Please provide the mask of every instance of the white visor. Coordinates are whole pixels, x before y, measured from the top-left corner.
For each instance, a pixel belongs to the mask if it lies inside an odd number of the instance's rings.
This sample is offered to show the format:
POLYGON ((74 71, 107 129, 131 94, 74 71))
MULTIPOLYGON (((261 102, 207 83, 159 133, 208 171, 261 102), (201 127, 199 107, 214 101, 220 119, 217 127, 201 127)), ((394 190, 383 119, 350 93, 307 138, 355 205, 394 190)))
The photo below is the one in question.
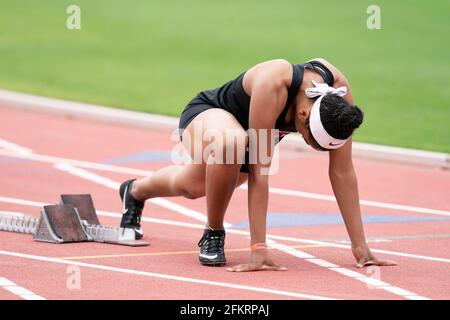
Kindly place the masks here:
POLYGON ((343 140, 341 139, 337 139, 328 134, 328 133, 323 126, 320 116, 320 107, 321 101, 325 95, 322 95, 315 101, 313 105, 311 110, 309 124, 310 124, 310 128, 312 135, 317 142, 322 148, 327 149, 336 149, 340 147, 345 144, 348 139, 343 140))

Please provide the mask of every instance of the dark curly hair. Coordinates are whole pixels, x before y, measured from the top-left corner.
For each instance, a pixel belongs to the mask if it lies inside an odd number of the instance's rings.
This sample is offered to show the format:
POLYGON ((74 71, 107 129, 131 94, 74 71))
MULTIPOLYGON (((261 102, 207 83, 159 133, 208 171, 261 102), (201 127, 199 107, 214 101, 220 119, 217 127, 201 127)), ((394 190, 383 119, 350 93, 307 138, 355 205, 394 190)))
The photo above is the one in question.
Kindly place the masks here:
MULTIPOLYGON (((323 97, 321 101, 320 114, 321 121, 328 134, 335 138, 344 140, 350 137, 356 128, 360 126, 363 120, 364 115, 359 106, 351 105, 339 96, 330 94, 323 97)), ((312 143, 313 148, 322 151, 331 151, 322 147, 321 147, 315 139, 311 132, 309 118, 306 123, 312 143)))
POLYGON ((337 139, 346 139, 350 137, 356 128, 357 129, 363 121, 364 114, 359 107, 355 105, 351 105, 340 96, 330 94, 323 97, 321 101, 320 114, 321 121, 328 134, 337 139))

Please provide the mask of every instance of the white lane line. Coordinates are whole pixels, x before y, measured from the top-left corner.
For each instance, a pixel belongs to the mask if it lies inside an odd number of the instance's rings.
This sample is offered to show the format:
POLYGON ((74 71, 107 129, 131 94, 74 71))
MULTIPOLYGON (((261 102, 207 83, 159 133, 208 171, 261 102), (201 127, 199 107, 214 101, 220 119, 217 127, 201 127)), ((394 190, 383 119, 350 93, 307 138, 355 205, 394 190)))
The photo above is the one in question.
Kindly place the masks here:
MULTIPOLYGON (((306 244, 320 245, 326 247, 332 247, 342 249, 351 249, 352 246, 323 241, 292 237, 269 234, 266 235, 268 239, 287 241, 306 244)), ((450 259, 437 257, 412 254, 402 252, 376 249, 372 248, 371 251, 388 255, 398 256, 415 259, 437 262, 450 263, 450 259)), ((146 217, 142 217, 142 221, 151 223, 176 226, 194 229, 205 229, 203 224, 188 223, 165 219, 146 217)), ((0 202, 37 207, 41 207, 50 203, 38 202, 0 196, 0 202)), ((99 216, 105 216, 120 219, 122 215, 118 213, 96 209, 99 216)), ((226 228, 228 233, 237 234, 247 236, 249 235, 247 231, 226 228)))
POLYGON ((16 257, 52 263, 70 265, 77 265, 77 266, 114 272, 136 275, 147 277, 164 279, 169 280, 213 286, 225 288, 229 288, 263 293, 267 293, 282 296, 292 297, 304 299, 325 300, 334 300, 335 298, 307 294, 296 292, 279 290, 267 288, 243 285, 239 285, 225 282, 213 281, 165 274, 122 268, 108 266, 104 265, 80 262, 78 261, 66 260, 55 258, 27 254, 16 252, 0 250, 0 254, 16 257))
POLYGON ((332 263, 321 259, 313 258, 307 258, 306 260, 314 264, 318 265, 322 267, 329 268, 337 268, 338 266, 332 263))
MULTIPOLYGON (((378 279, 369 277, 361 278, 358 277, 359 281, 363 282, 370 286, 377 287, 383 287, 390 286, 389 284, 385 282, 378 279)), ((395 293, 393 292, 394 294, 398 295, 402 295, 404 294, 399 294, 400 290, 399 290, 395 293)), ((399 288, 400 289, 403 291, 407 291, 406 290, 399 288)), ((412 295, 415 295, 413 292, 412 295)), ((392 291, 392 290, 390 291, 391 293, 392 291)), ((396 288, 398 287, 393 287, 396 288)))
POLYGON ((355 278, 359 277, 361 274, 357 272, 345 268, 337 267, 333 267, 333 271, 334 271, 348 277, 355 278))
MULTIPOLYGON (((154 172, 147 170, 143 170, 111 165, 92 162, 45 155, 35 154, 37 153, 27 154, 22 154, 7 150, 0 149, 0 155, 11 157, 44 162, 55 164, 68 164, 76 167, 90 169, 141 176, 146 176, 151 174, 154 172)), ((402 211, 445 216, 450 216, 450 211, 398 204, 367 200, 360 200, 360 204, 364 206, 391 209, 402 211)), ((271 187, 269 191, 274 194, 311 199, 316 200, 334 202, 336 201, 334 196, 300 191, 280 188, 271 187)), ((238 189, 243 190, 247 190, 247 185, 241 185, 238 189)))
POLYGON ((59 170, 66 172, 73 175, 84 179, 104 186, 111 189, 115 190, 119 190, 120 183, 114 181, 110 179, 87 171, 83 169, 77 168, 69 164, 63 163, 55 164, 54 167, 59 170))
MULTIPOLYGON (((175 203, 166 199, 160 198, 153 198, 146 201, 165 208, 183 215, 194 219, 198 221, 206 223, 207 221, 207 217, 201 213, 197 211, 183 206, 175 203)), ((227 228, 231 226, 231 224, 225 223, 224 224, 225 228, 227 228)))
POLYGON ((0 138, 0 149, 4 149, 7 151, 25 155, 31 154, 33 152, 31 149, 23 147, 19 145, 6 140, 0 138))
MULTIPOLYGON (((75 168, 69 165, 55 165, 56 168, 63 170, 71 174, 105 186, 117 190, 119 183, 99 175, 87 171, 83 169, 75 168)), ((195 219, 206 219, 206 217, 203 213, 195 211, 196 215, 192 215, 192 210, 183 206, 179 205, 167 200, 157 203, 152 202, 153 199, 148 200, 153 203, 169 209, 174 206, 177 211, 175 211, 183 215, 191 217, 195 219)), ((271 239, 268 239, 268 243, 273 247, 283 252, 301 259, 314 259, 315 257, 303 251, 278 243, 271 239)), ((358 276, 355 279, 378 289, 383 289, 385 286, 394 287, 387 283, 383 283, 375 281, 371 281, 371 278, 357 272, 358 276)), ((224 223, 226 229, 232 225, 228 223, 224 223)), ((405 296, 401 295, 401 297, 408 299, 409 296, 405 296)), ((336 268, 325 268, 329 270, 333 270, 336 268)), ((411 296, 419 296, 413 293, 411 296)), ((247 237, 250 233, 245 232, 247 237)), ((341 268, 339 269, 346 270, 345 268, 341 268)), ((323 260, 325 262, 329 261, 323 260)))
POLYGON ((72 165, 78 167, 111 172, 127 174, 131 175, 146 176, 153 173, 152 171, 144 170, 112 165, 72 159, 59 157, 55 156, 43 155, 35 153, 27 154, 23 154, 7 150, 0 149, 0 156, 24 159, 26 160, 42 162, 54 164, 64 163, 72 165))
POLYGON ((0 288, 2 288, 12 293, 13 294, 18 296, 26 300, 46 300, 46 299, 38 295, 37 295, 29 290, 22 287, 7 279, 3 277, 0 277, 0 288))
MULTIPOLYGON (((397 204, 374 201, 364 200, 360 200, 360 205, 365 206, 397 210, 401 211, 414 212, 420 213, 437 215, 450 216, 450 211, 440 210, 420 207, 397 204)), ((318 200, 322 201, 337 202, 334 196, 312 193, 273 187, 269 188, 270 193, 288 196, 318 200)), ((243 185, 238 188, 246 190, 248 189, 248 185, 243 185)))
MULTIPOLYGON (((410 298, 408 299, 415 300, 423 300, 425 299, 420 299, 417 297, 411 298, 415 295, 409 291, 396 287, 386 286, 385 289, 387 291, 389 291, 395 294, 400 295, 406 296, 410 296, 410 298)), ((425 300, 427 300, 426 298, 425 300)))
POLYGON ((16 216, 19 217, 24 216, 24 214, 20 212, 12 211, 0 211, 0 215, 16 216))
POLYGON ((307 253, 299 250, 296 250, 295 248, 278 243, 271 239, 270 239, 266 242, 271 245, 270 246, 270 247, 275 248, 300 259, 305 259, 309 262, 309 259, 314 259, 316 258, 312 255, 307 253))
POLYGON ((427 298, 425 298, 421 296, 409 296, 409 298, 407 299, 412 300, 430 300, 427 298))
POLYGON ((49 204, 50 203, 39 202, 21 199, 6 197, 4 197, 0 196, 0 202, 3 202, 13 204, 29 206, 36 207, 42 207, 49 204))

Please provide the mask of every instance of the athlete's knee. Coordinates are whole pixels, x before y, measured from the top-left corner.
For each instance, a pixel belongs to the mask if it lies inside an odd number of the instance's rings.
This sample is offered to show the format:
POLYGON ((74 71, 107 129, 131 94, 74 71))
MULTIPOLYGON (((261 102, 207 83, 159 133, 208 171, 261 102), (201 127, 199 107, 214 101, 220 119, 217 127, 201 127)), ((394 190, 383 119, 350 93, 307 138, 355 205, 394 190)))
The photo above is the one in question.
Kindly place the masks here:
POLYGON ((181 172, 175 176, 172 182, 172 185, 178 195, 182 196, 189 199, 196 199, 205 196, 205 182, 201 180, 197 179, 192 179, 187 171, 183 171, 185 172, 181 172))
POLYGON ((200 186, 196 185, 198 186, 190 186, 186 188, 183 188, 183 187, 179 189, 179 193, 184 197, 190 199, 197 199, 205 196, 205 190, 204 186, 200 186))

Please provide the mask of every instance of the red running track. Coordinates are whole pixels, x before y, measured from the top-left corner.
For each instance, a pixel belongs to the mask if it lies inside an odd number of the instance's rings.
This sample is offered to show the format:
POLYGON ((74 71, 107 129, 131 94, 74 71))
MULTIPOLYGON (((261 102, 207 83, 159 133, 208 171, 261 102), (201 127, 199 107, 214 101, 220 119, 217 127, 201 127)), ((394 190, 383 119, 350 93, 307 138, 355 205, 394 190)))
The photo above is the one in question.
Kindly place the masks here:
MULTIPOLYGON (((92 243, 54 245, 34 242, 29 235, 0 232, 0 299, 22 299, 27 297, 2 284, 2 277, 46 299, 383 299, 450 299, 450 204, 447 197, 450 186, 450 173, 439 169, 360 159, 355 159, 355 167, 358 175, 361 199, 375 201, 375 205, 362 205, 366 234, 377 256, 398 261, 397 267, 357 269, 348 246, 346 229, 338 217, 337 204, 320 195, 333 195, 327 177, 327 156, 316 152, 297 152, 281 145, 280 172, 271 178, 272 193, 270 199, 268 232, 280 247, 272 250, 272 255, 277 262, 288 267, 286 272, 229 273, 223 268, 202 267, 197 260, 197 242, 200 237, 205 209, 204 199, 192 200, 174 197, 163 203, 147 203, 144 212, 145 239, 152 244, 148 247, 134 248, 92 243), (396 207, 391 204, 409 207, 396 207)), ((170 134, 150 130, 4 108, 0 108, 2 123, 0 130, 0 211, 15 211, 38 217, 41 203, 55 203, 61 193, 91 193, 98 210, 113 212, 116 216, 99 216, 103 224, 118 225, 121 205, 115 186, 120 182, 131 177, 138 177, 140 172, 131 173, 127 168, 154 170, 169 164, 167 155, 176 142, 170 141, 170 134), (67 159, 83 160, 85 165, 61 168, 67 159), (99 163, 115 166, 116 172, 95 168, 99 163)), ((226 251, 229 266, 243 262, 249 257, 247 227, 246 190, 238 189, 234 195, 225 219, 235 227, 227 232, 226 251)))

